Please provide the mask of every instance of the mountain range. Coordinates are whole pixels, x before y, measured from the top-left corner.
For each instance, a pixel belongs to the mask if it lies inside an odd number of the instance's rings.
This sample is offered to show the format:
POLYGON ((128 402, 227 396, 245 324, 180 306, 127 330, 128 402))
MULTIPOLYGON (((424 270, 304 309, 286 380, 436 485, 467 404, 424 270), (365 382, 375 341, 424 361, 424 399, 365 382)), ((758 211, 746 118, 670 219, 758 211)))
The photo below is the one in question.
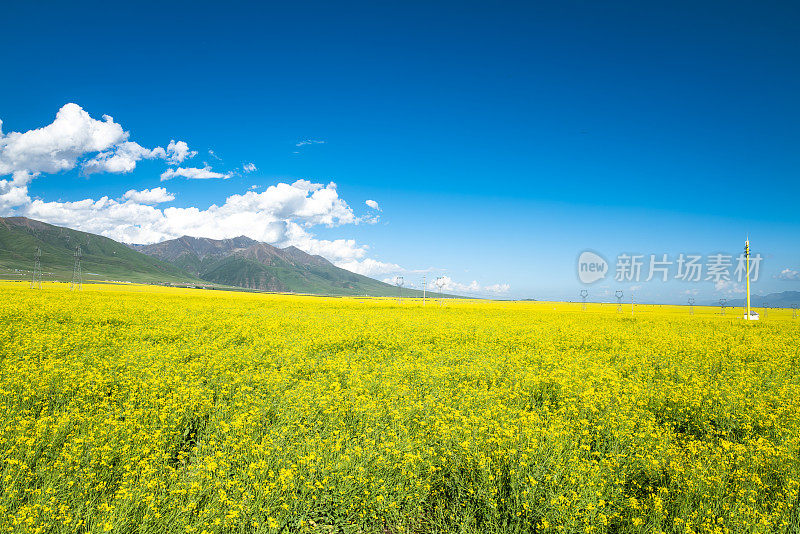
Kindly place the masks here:
POLYGON ((99 279, 151 283, 155 282, 188 284, 201 282, 182 269, 153 257, 142 254, 123 244, 102 236, 61 227, 22 217, 0 218, 0 275, 5 278, 28 279, 32 273, 34 256, 37 248, 41 249, 41 263, 44 280, 71 280, 76 247, 80 245, 82 271, 85 280, 99 279))
MULTIPOLYGON (((778 293, 774 293, 766 295, 751 295, 751 307, 762 308, 762 307, 779 308, 790 308, 794 306, 800 307, 800 291, 786 291, 778 293)), ((728 300, 726 304, 729 307, 745 307, 745 299, 735 299, 733 300, 728 300)), ((717 306, 718 303, 711 304, 717 306)))
MULTIPOLYGON (((241 288, 253 290, 329 295, 398 296, 399 290, 395 286, 337 267, 321 256, 309 254, 295 247, 280 248, 242 236, 236 238, 219 240, 186 236, 150 245, 123 244, 106 237, 57 226, 22 217, 0 218, 0 278, 30 279, 37 247, 41 249, 41 262, 44 280, 71 280, 76 245, 81 247, 83 280, 109 280, 186 285, 199 285, 226 288, 241 288)), ((403 296, 423 296, 421 291, 403 288, 403 296)))
MULTIPOLYGON (((339 295, 395 296, 399 293, 397 287, 337 267, 321 256, 309 254, 293 246, 280 248, 242 236, 222 240, 185 236, 151 245, 130 245, 136 250, 185 270, 191 275, 210 282, 232 286, 268 291, 339 295)), ((421 296, 421 292, 403 289, 405 295, 421 296)))

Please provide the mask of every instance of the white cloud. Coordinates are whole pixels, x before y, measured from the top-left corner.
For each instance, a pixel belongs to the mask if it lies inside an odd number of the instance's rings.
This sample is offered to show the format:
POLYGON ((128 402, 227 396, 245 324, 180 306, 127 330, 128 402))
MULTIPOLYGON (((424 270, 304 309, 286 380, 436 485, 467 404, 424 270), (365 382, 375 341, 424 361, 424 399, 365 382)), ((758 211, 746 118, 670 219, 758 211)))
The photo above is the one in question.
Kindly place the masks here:
POLYGON ((70 103, 63 106, 58 112, 54 121, 49 125, 22 133, 14 131, 3 135, 0 122, 0 175, 5 175, 20 171, 53 173, 73 169, 76 165, 79 158, 89 153, 105 151, 127 140, 129 134, 108 115, 103 115, 103 121, 94 120, 78 105, 70 103))
POLYGON ((742 285, 729 280, 723 280, 721 279, 714 284, 715 290, 725 293, 730 294, 740 294, 745 292, 747 290, 742 285))
MULTIPOLYGON (((159 147, 149 149, 128 140, 130 134, 126 131, 108 115, 103 115, 103 121, 95 120, 77 104, 69 103, 60 108, 51 124, 33 130, 3 134, 0 120, 0 176, 23 172, 28 173, 31 179, 42 173, 53 173, 72 170, 80 163, 83 173, 87 175, 98 173, 128 173, 135 169, 137 162, 143 159, 162 159, 175 164, 195 154, 184 141, 171 141, 166 149, 159 147), (83 159, 91 154, 95 155, 88 159, 83 159)), ((0 194, 13 196, 18 199, 27 195, 27 191, 9 190, 0 194)), ((11 183, 6 179, 6 188, 11 183)))
POLYGON ((82 166, 83 173, 87 175, 104 172, 111 173, 126 173, 134 170, 138 161, 142 159, 153 159, 157 158, 164 159, 167 157, 165 150, 161 147, 157 147, 151 150, 143 147, 135 142, 126 141, 114 147, 113 150, 102 152, 85 162, 82 166))
POLYGON ((303 179, 299 179, 292 184, 292 186, 301 189, 308 191, 315 191, 325 186, 319 183, 313 183, 307 180, 303 179))
POLYGON ((154 204, 173 201, 176 197, 161 186, 156 188, 140 190, 130 190, 125 193, 122 198, 136 203, 145 204, 154 204))
POLYGON ((306 139, 298 142, 294 145, 297 147, 301 147, 306 145, 319 144, 324 144, 327 142, 323 140, 306 139))
MULTIPOLYGON (((193 151, 189 149, 188 144, 183 141, 177 141, 171 140, 166 150, 168 157, 168 163, 173 164, 181 164, 185 159, 190 159, 197 155, 197 151, 193 151)), ((208 151, 212 155, 214 155, 212 151, 208 151)))
POLYGON ((775 277, 782 280, 796 281, 800 280, 800 271, 794 270, 789 268, 785 268, 775 277))
POLYGON ((253 172, 257 170, 257 167, 251 161, 250 163, 244 164, 243 169, 242 167, 243 172, 248 173, 249 173, 253 172))
POLYGON ((161 181, 169 180, 175 177, 184 177, 188 179, 227 179, 231 177, 232 173, 220 173, 212 171, 210 166, 207 165, 202 168, 185 168, 179 167, 175 169, 170 168, 163 172, 160 176, 161 181))
POLYGON ((495 284, 484 287, 484 290, 488 292, 501 294, 506 293, 510 290, 510 285, 506 283, 501 284, 495 284))
POLYGON ((475 280, 468 284, 459 283, 453 280, 448 276, 442 276, 434 279, 431 284, 432 288, 438 289, 437 280, 441 281, 442 287, 442 291, 462 293, 483 293, 500 294, 507 293, 510 289, 510 284, 498 283, 483 287, 475 280))
POLYGON ((0 215, 5 214, 12 214, 14 209, 29 203, 30 199, 27 186, 34 177, 34 175, 26 171, 15 171, 12 175, 11 179, 0 180, 0 215))
POLYGON ((367 206, 374 210, 381 211, 381 209, 377 201, 371 200, 366 200, 365 203, 367 206))
POLYGON ((355 273, 373 277, 385 274, 397 272, 406 272, 399 264, 382 262, 370 258, 366 258, 362 260, 341 261, 336 263, 337 266, 355 273))

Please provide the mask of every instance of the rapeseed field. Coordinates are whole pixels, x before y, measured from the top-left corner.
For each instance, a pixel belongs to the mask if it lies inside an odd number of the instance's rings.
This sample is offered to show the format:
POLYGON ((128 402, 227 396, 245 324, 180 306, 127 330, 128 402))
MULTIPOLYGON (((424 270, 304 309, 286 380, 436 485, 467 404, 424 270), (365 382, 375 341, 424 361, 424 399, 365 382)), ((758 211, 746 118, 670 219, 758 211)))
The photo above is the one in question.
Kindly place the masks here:
POLYGON ((70 293, 62 283, 34 291, 19 283, 0 283, 0 533, 187 533, 370 532, 704 533, 797 532, 800 528, 800 323, 789 311, 773 310, 760 323, 744 324, 740 310, 704 308, 641 306, 618 313, 615 305, 521 302, 435 301, 335 298, 236 293, 137 286, 85 285, 83 291, 70 293))

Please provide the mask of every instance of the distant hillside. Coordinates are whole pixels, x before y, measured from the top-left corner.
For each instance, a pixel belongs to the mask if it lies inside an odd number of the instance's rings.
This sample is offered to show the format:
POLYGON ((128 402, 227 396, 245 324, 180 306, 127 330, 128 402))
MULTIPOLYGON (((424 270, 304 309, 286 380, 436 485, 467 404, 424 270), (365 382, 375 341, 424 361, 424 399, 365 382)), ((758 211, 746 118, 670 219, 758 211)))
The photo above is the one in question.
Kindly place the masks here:
MULTIPOLYGON (((170 263, 204 280, 216 283, 258 290, 335 295, 397 296, 397 287, 337 267, 323 257, 306 253, 295 247, 280 248, 242 236, 236 238, 219 240, 186 236, 152 245, 130 245, 135 249, 170 263)), ((422 292, 403 288, 404 296, 422 296, 422 292)))
POLYGON ((105 237, 52 225, 23 217, 0 218, 0 276, 7 278, 28 278, 32 271, 36 248, 40 247, 42 252, 41 263, 44 280, 71 280, 75 247, 81 245, 83 280, 97 279, 142 282, 196 283, 197 279, 175 266, 131 249, 127 246, 105 237))
MULTIPOLYGON (((774 293, 763 296, 755 295, 751 297, 751 307, 763 307, 766 305, 772 308, 790 308, 794 306, 800 307, 800 291, 785 291, 778 293, 774 293)), ((728 300, 727 305, 733 307, 741 307, 745 306, 745 299, 728 300)))

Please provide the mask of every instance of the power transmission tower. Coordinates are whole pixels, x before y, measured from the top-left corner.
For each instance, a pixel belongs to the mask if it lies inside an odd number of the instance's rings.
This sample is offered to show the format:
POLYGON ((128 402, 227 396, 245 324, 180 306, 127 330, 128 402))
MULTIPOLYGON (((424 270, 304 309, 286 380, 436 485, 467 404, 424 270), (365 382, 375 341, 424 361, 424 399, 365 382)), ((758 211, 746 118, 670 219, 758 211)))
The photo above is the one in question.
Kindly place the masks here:
POLYGON ((622 305, 623 291, 621 290, 617 290, 616 292, 615 290, 615 295, 618 301, 617 313, 621 313, 622 309, 622 305))
POLYGON ((31 284, 31 289, 42 289, 42 283, 41 256, 41 251, 40 247, 37 247, 35 252, 34 261, 34 267, 31 284))
POLYGON ((766 302, 764 302, 764 318, 766 319, 768 316, 768 303, 766 302))
POLYGON ((80 245, 75 247, 74 258, 74 263, 72 280, 70 286, 70 290, 82 290, 82 280, 81 259, 82 257, 80 245))
POLYGON ((582 297, 582 311, 586 311, 586 304, 588 295, 588 291, 586 289, 582 289, 580 292, 580 296, 582 297))
POLYGON ((725 308, 727 303, 727 299, 723 298, 719 299, 719 301, 721 309, 721 315, 725 316, 725 308))
POLYGON ((439 303, 441 307, 442 305, 442 289, 445 284, 445 279, 444 281, 443 277, 438 277, 435 282, 435 283, 438 288, 439 298, 439 303))
POLYGON ((423 275, 423 307, 425 306, 426 296, 426 275, 423 275))
POLYGON ((399 276, 395 278, 395 283, 397 286, 399 291, 398 296, 398 302, 400 305, 402 298, 402 287, 404 283, 404 279, 403 276, 399 276))
POLYGON ((695 301, 694 297, 689 297, 688 299, 688 303, 690 307, 690 314, 694 315, 694 305, 695 301))
POLYGON ((792 318, 795 319, 797 318, 797 306, 796 304, 792 306, 792 318))

